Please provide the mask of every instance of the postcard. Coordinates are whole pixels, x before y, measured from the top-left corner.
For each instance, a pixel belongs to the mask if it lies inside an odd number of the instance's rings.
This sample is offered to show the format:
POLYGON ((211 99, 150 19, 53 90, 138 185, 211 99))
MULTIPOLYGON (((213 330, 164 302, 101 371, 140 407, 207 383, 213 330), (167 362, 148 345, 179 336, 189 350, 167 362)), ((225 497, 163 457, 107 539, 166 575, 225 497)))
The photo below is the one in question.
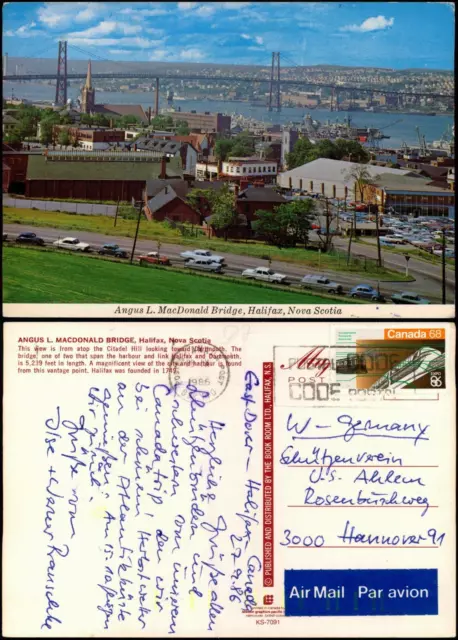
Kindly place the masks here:
POLYGON ((431 319, 455 317, 455 209, 454 74, 455 18, 453 2, 332 2, 206 2, 92 2, 86 11, 79 2, 68 2, 58 11, 53 2, 5 2, 3 17, 3 315, 38 318, 235 319, 431 319))
POLYGON ((456 579, 455 568, 455 327, 450 323, 162 323, 8 323, 5 328, 3 607, 3 635, 10 637, 431 637, 452 637, 455 630, 456 579))

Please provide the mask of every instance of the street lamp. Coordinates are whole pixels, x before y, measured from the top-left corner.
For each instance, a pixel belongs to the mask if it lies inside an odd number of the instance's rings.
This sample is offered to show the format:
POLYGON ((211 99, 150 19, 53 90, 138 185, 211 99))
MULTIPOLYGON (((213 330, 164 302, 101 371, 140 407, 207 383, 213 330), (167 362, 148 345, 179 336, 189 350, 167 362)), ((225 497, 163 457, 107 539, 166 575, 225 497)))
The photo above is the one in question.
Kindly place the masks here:
POLYGON ((404 255, 406 262, 406 270, 405 274, 407 278, 409 275, 409 268, 408 264, 410 259, 410 256, 406 254, 404 255))

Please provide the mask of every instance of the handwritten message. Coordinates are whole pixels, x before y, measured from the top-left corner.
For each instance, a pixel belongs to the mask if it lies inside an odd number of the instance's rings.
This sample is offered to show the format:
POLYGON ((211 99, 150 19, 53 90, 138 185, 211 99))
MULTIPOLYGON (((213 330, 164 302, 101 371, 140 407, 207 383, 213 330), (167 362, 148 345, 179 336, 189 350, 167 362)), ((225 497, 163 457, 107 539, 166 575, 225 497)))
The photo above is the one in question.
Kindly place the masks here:
POLYGON ((258 605, 255 583, 262 569, 261 555, 261 465, 253 466, 251 458, 262 445, 262 434, 258 428, 259 378, 255 371, 248 371, 237 411, 226 417, 221 404, 211 405, 209 392, 190 384, 167 385, 163 382, 114 380, 105 386, 90 385, 76 413, 57 401, 42 425, 42 440, 47 472, 43 495, 42 537, 37 552, 47 555, 47 566, 41 580, 43 597, 41 629, 65 630, 67 609, 72 606, 63 596, 62 586, 71 579, 71 559, 78 554, 78 564, 87 561, 80 551, 82 541, 91 560, 83 587, 90 594, 101 630, 123 633, 123 629, 185 635, 190 611, 196 612, 202 632, 217 632, 222 611, 248 612, 258 605), (229 490, 233 497, 232 501, 225 500, 229 490))

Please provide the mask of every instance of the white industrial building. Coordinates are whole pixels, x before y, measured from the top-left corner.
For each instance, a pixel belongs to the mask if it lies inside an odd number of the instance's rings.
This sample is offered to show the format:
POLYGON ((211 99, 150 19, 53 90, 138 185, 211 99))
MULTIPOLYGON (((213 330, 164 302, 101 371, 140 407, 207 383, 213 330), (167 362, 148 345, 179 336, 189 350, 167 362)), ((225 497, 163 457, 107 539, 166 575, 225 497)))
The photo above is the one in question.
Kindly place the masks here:
POLYGON ((326 197, 346 198, 354 198, 354 180, 347 175, 354 167, 364 166, 373 177, 388 173, 403 176, 418 176, 417 172, 409 170, 396 169, 372 165, 360 165, 351 162, 321 158, 277 175, 277 185, 285 189, 293 189, 307 191, 311 193, 323 193, 326 197), (347 186, 347 193, 344 191, 347 186))
POLYGON ((222 163, 222 173, 227 176, 232 177, 240 177, 243 175, 255 177, 259 177, 276 176, 278 166, 276 161, 270 160, 265 160, 255 157, 231 157, 222 163))

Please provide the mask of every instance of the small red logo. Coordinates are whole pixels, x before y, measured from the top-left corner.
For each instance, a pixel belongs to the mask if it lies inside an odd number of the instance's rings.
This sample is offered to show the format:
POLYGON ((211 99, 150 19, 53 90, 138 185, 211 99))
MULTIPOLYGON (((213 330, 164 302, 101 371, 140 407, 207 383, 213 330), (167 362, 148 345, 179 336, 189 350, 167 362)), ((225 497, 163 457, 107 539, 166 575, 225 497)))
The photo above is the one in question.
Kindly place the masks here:
POLYGON ((274 596, 272 595, 265 595, 263 599, 263 604, 266 605, 272 605, 274 602, 274 596))
POLYGON ((297 361, 293 360, 290 365, 287 366, 283 364, 279 366, 281 370, 292 369, 295 365, 299 371, 306 369, 309 371, 313 369, 318 369, 318 377, 322 377, 327 370, 331 368, 331 361, 327 358, 318 357, 326 349, 323 347, 315 347, 303 356, 297 361))

